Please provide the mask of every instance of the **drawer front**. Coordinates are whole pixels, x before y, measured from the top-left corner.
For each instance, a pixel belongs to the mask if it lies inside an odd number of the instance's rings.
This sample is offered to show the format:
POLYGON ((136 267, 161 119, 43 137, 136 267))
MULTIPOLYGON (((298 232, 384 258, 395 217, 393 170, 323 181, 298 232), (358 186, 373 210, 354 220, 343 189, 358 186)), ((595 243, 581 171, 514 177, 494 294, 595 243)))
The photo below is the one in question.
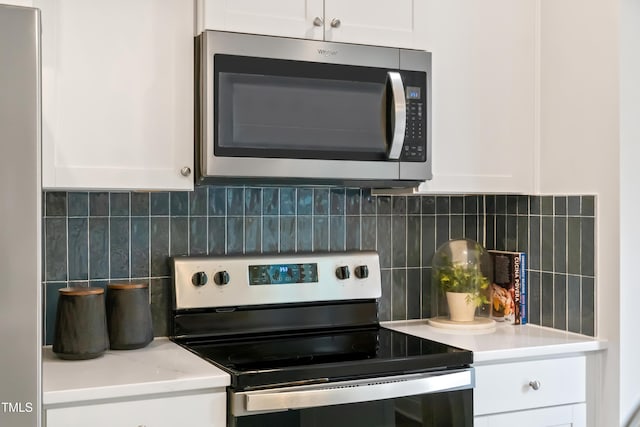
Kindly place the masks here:
POLYGON ((186 395, 150 399, 103 403, 70 407, 46 409, 46 427, 165 427, 172 427, 185 425, 185 414, 189 414, 188 423, 189 427, 226 427, 226 394, 222 392, 214 393, 186 395))
POLYGON ((474 392, 474 416, 541 407, 578 403, 586 401, 585 367, 586 361, 584 356, 534 361, 518 362, 479 366, 475 366, 476 384, 474 392))

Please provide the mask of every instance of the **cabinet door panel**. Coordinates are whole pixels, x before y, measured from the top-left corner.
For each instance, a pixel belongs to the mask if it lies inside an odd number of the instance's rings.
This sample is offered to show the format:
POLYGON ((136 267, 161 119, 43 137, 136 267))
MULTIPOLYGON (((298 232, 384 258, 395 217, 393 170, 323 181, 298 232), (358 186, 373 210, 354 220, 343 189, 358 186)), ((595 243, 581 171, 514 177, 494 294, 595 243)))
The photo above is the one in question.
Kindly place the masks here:
POLYGON ((64 0, 35 0, 36 6, 42 9, 43 34, 42 38, 43 174, 43 187, 64 189, 193 189, 193 176, 183 176, 180 172, 183 167, 193 168, 193 3, 180 0, 139 0, 132 2, 125 0, 96 1, 64 0))
POLYGON ((33 0, 2 0, 2 4, 26 7, 33 7, 33 0))
POLYGON ((534 190, 536 143, 536 1, 487 0, 480 2, 472 0, 427 0, 421 28, 424 32, 424 42, 421 47, 433 53, 433 95, 432 100, 433 180, 422 185, 420 190, 446 192, 504 192, 529 193, 534 190))
POLYGON ((586 427, 586 404, 576 404, 530 410, 478 417, 473 418, 475 427, 511 427, 515 426, 522 427, 586 427))
POLYGON ((226 396, 224 392, 212 393, 159 398, 153 399, 103 403, 72 407, 49 409, 45 410, 46 420, 46 427, 105 427, 124 426, 172 427, 185 425, 185 414, 189 427, 226 427, 226 396))
POLYGON ((396 0, 392 2, 385 0, 325 0, 325 40, 341 42, 410 48, 414 47, 414 0, 396 0), (335 18, 341 22, 336 28, 330 25, 335 18))
POLYGON ((323 26, 314 26, 313 22, 316 17, 323 19, 323 0, 275 0, 271 1, 251 0, 200 0, 198 4, 199 32, 203 29, 262 34, 289 37, 314 39, 323 40, 323 26))

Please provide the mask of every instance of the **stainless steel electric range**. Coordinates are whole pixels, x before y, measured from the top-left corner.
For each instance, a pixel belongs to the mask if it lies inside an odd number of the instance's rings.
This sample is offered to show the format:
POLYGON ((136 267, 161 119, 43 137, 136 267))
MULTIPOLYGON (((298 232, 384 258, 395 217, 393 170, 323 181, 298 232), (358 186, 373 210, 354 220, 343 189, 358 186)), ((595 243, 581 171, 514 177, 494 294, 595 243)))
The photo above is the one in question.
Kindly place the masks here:
POLYGON ((201 257, 176 257, 172 259, 174 298, 171 339, 229 373, 232 381, 228 391, 228 425, 239 427, 269 426, 290 427, 366 427, 473 426, 472 391, 474 382, 471 352, 387 329, 378 324, 378 301, 381 295, 381 277, 378 255, 374 252, 348 252, 344 253, 201 257))

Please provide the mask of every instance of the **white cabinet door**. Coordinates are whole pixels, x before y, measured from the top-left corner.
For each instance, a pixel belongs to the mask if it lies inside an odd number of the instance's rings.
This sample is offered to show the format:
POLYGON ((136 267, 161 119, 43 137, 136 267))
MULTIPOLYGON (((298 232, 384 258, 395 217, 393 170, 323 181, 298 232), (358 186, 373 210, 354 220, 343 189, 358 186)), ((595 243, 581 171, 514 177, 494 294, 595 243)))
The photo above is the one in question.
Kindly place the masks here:
POLYGON ((0 5, 9 5, 27 7, 33 7, 33 0, 0 0, 0 5))
POLYGON ((476 383, 474 391, 474 425, 478 427, 511 427, 515 425, 525 427, 586 427, 586 356, 574 356, 563 358, 509 362, 475 366, 476 383))
POLYGON ((325 20, 325 41, 331 41, 384 46, 403 47, 410 48, 414 47, 414 27, 415 23, 414 8, 415 0, 324 0, 325 20))
POLYGON ((421 185, 420 191, 455 192, 499 192, 530 193, 534 190, 536 143, 536 85, 535 81, 536 59, 536 0, 488 0, 480 2, 473 0, 426 0, 426 13, 423 19, 424 41, 421 47, 432 52, 433 82, 432 103, 433 179, 421 185))
POLYGON ((118 426, 145 427, 172 427, 186 425, 190 427, 226 427, 226 394, 223 392, 157 398, 153 399, 103 403, 50 409, 45 409, 45 427, 114 427, 118 426))
POLYGON ((183 168, 193 169, 193 55, 194 3, 182 0, 34 0, 35 6, 42 9, 43 188, 54 189, 192 189, 194 179, 183 168))
POLYGON ((515 426, 522 427, 586 427, 586 404, 567 405, 515 412, 477 417, 474 418, 474 426, 479 427, 511 427, 515 426))
POLYGON ((198 0, 198 33, 206 29, 331 41, 386 46, 413 48, 415 44, 415 27, 416 7, 421 7, 422 2, 414 0, 278 0, 271 1, 250 0, 198 0))
POLYGON ((323 0, 273 0, 269 1, 259 0, 198 0, 198 33, 205 29, 279 36, 323 40, 323 0), (320 20, 318 25, 313 25, 316 18, 320 20))

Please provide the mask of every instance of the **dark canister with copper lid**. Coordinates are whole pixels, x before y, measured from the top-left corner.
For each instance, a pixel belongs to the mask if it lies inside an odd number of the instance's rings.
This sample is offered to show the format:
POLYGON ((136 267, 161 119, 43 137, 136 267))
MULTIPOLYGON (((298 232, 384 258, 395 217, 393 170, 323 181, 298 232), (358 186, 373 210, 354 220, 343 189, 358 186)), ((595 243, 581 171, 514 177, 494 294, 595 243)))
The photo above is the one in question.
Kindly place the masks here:
POLYGON ((76 288, 60 288, 54 329, 53 351, 59 358, 75 360, 95 358, 103 354, 109 345, 107 331, 105 308, 104 289, 96 287, 76 288))
POLYGON ((149 299, 148 283, 112 283, 107 286, 106 306, 110 348, 116 350, 126 350, 142 348, 149 344, 153 339, 153 331, 149 299))

